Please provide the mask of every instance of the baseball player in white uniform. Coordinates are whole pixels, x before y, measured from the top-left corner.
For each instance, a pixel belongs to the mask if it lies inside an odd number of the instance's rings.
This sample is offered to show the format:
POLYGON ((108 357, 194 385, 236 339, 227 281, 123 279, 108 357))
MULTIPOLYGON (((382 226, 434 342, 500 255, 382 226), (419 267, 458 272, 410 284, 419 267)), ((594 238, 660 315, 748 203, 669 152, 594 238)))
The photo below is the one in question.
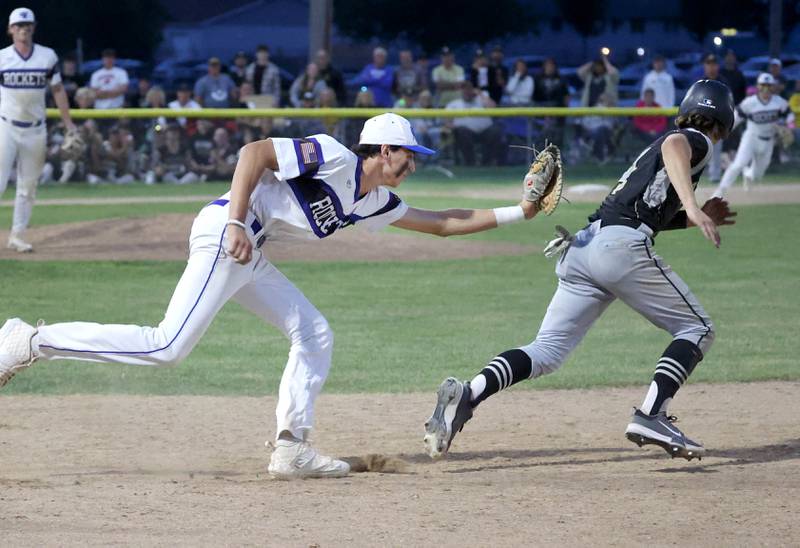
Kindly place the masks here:
POLYGON ((36 193, 36 187, 45 162, 46 148, 45 93, 49 84, 63 121, 68 131, 76 131, 70 116, 68 99, 62 85, 57 56, 52 49, 34 43, 35 17, 33 12, 26 8, 16 8, 9 15, 8 31, 14 41, 12 45, 0 50, 0 195, 4 193, 15 159, 17 164, 16 196, 12 228, 8 241, 8 247, 20 252, 32 252, 32 246, 24 240, 24 233, 30 220, 36 193))
POLYGON ((777 124, 782 121, 790 122, 795 118, 786 100, 773 92, 773 87, 777 81, 770 73, 761 73, 757 79, 757 93, 744 99, 736 108, 736 126, 746 119, 747 123, 733 162, 726 169, 714 195, 722 198, 736 180, 739 175, 743 173, 745 190, 753 182, 762 178, 770 163, 777 134, 777 124))
POLYGON ((443 236, 484 231, 506 223, 532 218, 537 212, 537 204, 523 200, 516 206, 484 210, 458 209, 431 212, 410 207, 391 191, 415 170, 415 154, 431 154, 435 151, 418 145, 407 120, 391 112, 366 120, 358 145, 350 150, 323 133, 303 139, 274 138, 246 144, 241 150, 230 191, 202 209, 193 224, 189 240, 190 257, 161 323, 156 327, 75 322, 33 327, 16 318, 7 321, 0 331, 0 386, 36 359, 65 359, 153 366, 175 364, 183 360, 200 339, 221 307, 231 298, 283 332, 292 345, 280 385, 277 409, 277 439, 268 470, 277 478, 341 476, 350 472, 346 462, 320 455, 306 442, 313 423, 314 403, 330 368, 334 336, 326 319, 287 278, 274 267, 262 250, 275 241, 298 239, 322 239, 350 225, 374 231, 388 225, 443 236))

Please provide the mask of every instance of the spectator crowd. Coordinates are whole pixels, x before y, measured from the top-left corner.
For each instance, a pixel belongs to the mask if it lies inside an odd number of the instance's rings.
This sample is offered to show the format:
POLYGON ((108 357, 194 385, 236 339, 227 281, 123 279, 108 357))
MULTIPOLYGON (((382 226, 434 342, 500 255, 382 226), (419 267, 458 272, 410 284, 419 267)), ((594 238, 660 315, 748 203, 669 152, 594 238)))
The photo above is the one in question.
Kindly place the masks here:
MULTIPOLYGON (((62 150, 63 128, 51 126, 44 180, 124 183, 136 180, 179 184, 231 178, 240 145, 271 136, 293 136, 327 133, 346 143, 356 143, 364 119, 292 118, 291 108, 334 108, 339 106, 462 110, 522 106, 565 107, 574 99, 580 106, 597 108, 597 115, 570 118, 545 116, 534 120, 480 116, 449 118, 415 117, 410 121, 421 143, 441 150, 454 162, 466 165, 500 165, 510 161, 508 144, 550 141, 563 146, 569 134, 571 161, 590 156, 602 164, 619 153, 623 138, 636 144, 655 139, 670 128, 667 116, 637 116, 626 118, 603 116, 602 109, 619 104, 620 72, 604 54, 580 66, 574 73, 580 85, 572 88, 553 58, 545 59, 539 67, 531 67, 523 58, 507 63, 501 46, 475 52, 470 66, 461 66, 452 50, 443 46, 437 59, 415 58, 411 50, 400 50, 394 65, 387 50, 376 46, 371 59, 356 75, 348 79, 336 68, 328 51, 321 49, 292 82, 284 82, 267 46, 259 46, 251 57, 240 51, 226 67, 218 57, 209 58, 206 73, 195 82, 183 82, 169 93, 143 76, 132 87, 126 70, 117 66, 114 49, 103 50, 101 67, 85 79, 73 57, 64 57, 61 68, 62 79, 72 107, 102 109, 129 107, 178 109, 286 107, 286 118, 272 119, 245 117, 238 120, 171 117, 89 119, 78 124, 87 147, 79 153, 62 150)), ((651 69, 642 80, 638 108, 676 105, 676 83, 663 56, 654 56, 651 69)), ((738 104, 748 93, 747 84, 733 52, 727 52, 721 64, 714 53, 702 58, 702 76, 727 82, 738 104)), ((772 59, 768 69, 777 80, 776 93, 792 96, 781 73, 780 60, 772 59)), ((800 106, 800 83, 790 100, 800 106)), ((735 137, 723 147, 735 148, 735 137)))

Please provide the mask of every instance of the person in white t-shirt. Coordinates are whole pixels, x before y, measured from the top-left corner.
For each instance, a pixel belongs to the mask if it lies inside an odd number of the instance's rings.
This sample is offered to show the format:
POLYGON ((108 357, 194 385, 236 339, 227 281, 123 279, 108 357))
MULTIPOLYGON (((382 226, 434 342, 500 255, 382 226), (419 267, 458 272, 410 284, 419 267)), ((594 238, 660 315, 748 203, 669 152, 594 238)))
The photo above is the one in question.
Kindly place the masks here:
POLYGON ((515 105, 527 105, 531 104, 534 91, 534 80, 528 73, 527 63, 522 59, 517 59, 514 65, 514 73, 509 79, 505 89, 505 100, 508 104, 515 105))
POLYGON ((318 454, 307 442, 314 418, 314 404, 331 366, 333 334, 328 322, 295 285, 272 264, 261 249, 279 241, 323 239, 351 225, 374 231, 390 225, 403 229, 442 236, 475 233, 536 216, 537 205, 524 199, 519 204, 505 208, 432 211, 409 207, 392 191, 415 171, 415 154, 429 155, 435 152, 418 144, 406 119, 390 112, 366 120, 357 145, 351 151, 328 135, 320 134, 298 139, 273 138, 249 143, 241 148, 230 191, 202 209, 191 227, 189 261, 160 324, 156 327, 75 322, 33 327, 13 318, 0 329, 0 387, 18 371, 38 359, 64 359, 151 366, 177 364, 187 357, 224 304, 232 299, 282 331, 292 344, 280 386, 277 410, 277 438, 268 469, 272 476, 284 479, 303 477, 337 477, 349 474, 348 463, 318 454))
MULTIPOLYGON (((186 82, 179 85, 176 94, 176 99, 168 103, 168 108, 175 110, 200 110, 202 109, 201 105, 192 98, 192 89, 186 82)), ((187 125, 187 118, 181 117, 176 120, 181 126, 186 127, 187 125)))
POLYGON ((96 96, 95 109, 103 109, 121 108, 124 106, 125 96, 128 88, 129 80, 127 72, 123 69, 115 66, 116 56, 115 50, 111 49, 105 49, 102 53, 102 59, 103 67, 94 72, 91 76, 90 83, 90 87, 95 90, 96 96))
POLYGON ((36 20, 33 12, 26 8, 17 8, 9 15, 8 32, 14 43, 0 51, 0 196, 4 192, 15 161, 17 165, 16 194, 12 228, 8 241, 8 247, 19 252, 29 252, 33 250, 32 245, 24 240, 24 233, 29 223, 35 199, 37 184, 45 164, 47 135, 45 102, 46 90, 49 85, 63 122, 68 132, 77 131, 70 117, 68 98, 63 88, 57 55, 52 49, 33 42, 36 20))
POLYGON ((675 103, 675 87, 674 80, 671 74, 666 71, 666 63, 664 57, 660 55, 656 55, 653 59, 653 69, 645 75, 642 84, 640 98, 644 100, 645 90, 652 89, 655 95, 655 102, 664 107, 672 107, 675 103))
MULTIPOLYGON (((501 156, 504 147, 502 131, 494 123, 490 117, 470 117, 455 117, 448 123, 452 129, 455 147, 465 165, 476 165, 476 148, 480 147, 483 152, 482 163, 486 165, 492 164, 497 165, 502 164, 501 156)), ((452 101, 446 105, 446 110, 462 110, 491 108, 497 106, 487 93, 476 90, 470 80, 464 80, 461 87, 461 98, 452 101)))

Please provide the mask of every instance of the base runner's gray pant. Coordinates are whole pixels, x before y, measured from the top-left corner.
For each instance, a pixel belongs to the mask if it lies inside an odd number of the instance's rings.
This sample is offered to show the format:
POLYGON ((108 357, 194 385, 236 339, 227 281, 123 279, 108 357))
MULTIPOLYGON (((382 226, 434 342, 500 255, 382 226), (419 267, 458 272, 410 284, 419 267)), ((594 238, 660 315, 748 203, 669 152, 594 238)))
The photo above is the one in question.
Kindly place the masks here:
POLYGON ((714 329, 709 317, 682 279, 654 253, 648 227, 637 229, 622 226, 608 226, 601 228, 599 220, 575 234, 575 240, 558 262, 556 268, 559 283, 535 340, 521 349, 529 355, 533 363, 531 379, 557 370, 595 321, 617 297, 657 326, 667 331, 676 339, 685 339, 699 346, 704 355, 714 340, 714 329))

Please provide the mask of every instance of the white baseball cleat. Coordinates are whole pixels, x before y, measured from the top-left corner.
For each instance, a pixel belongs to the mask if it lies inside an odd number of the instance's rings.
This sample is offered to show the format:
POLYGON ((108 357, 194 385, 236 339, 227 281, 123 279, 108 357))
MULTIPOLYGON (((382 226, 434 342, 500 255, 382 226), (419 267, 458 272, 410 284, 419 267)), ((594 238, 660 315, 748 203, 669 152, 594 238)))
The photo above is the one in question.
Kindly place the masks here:
POLYGON ((13 318, 6 321, 0 331, 0 388, 8 383, 19 370, 26 368, 34 363, 38 356, 33 348, 32 339, 38 332, 36 328, 24 322, 18 318, 13 318))
POLYGON ((281 439, 275 443, 275 448, 272 453, 268 469, 269 474, 276 479, 285 480, 311 478, 331 478, 348 476, 350 469, 349 463, 326 456, 321 455, 306 441, 285 440, 281 439))
POLYGON ((9 236, 7 247, 21 253, 32 252, 34 247, 29 243, 23 240, 21 237, 14 233, 9 236))

